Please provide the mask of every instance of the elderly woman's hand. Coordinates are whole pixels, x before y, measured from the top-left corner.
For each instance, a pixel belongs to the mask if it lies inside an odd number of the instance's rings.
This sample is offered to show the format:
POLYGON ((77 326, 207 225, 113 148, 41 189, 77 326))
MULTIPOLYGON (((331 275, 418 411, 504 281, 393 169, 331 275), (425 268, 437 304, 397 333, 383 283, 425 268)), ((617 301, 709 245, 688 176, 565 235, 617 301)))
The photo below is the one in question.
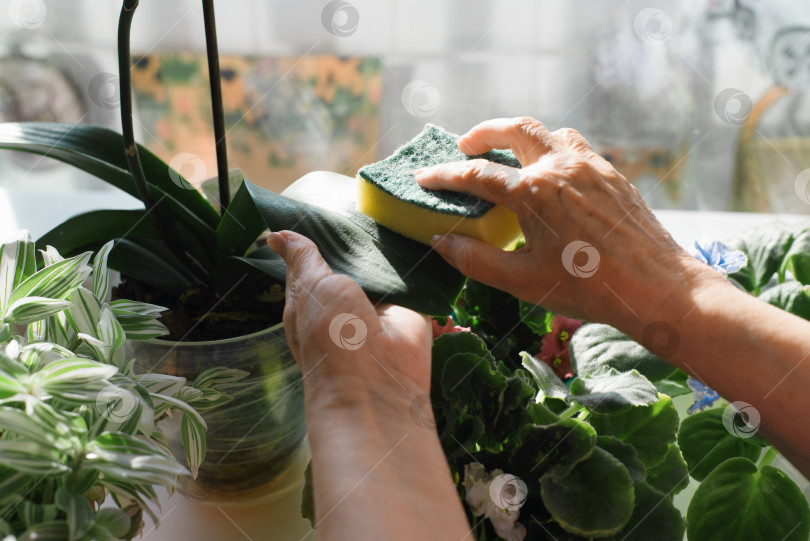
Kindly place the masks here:
POLYGON ((284 258, 288 266, 284 320, 286 335, 294 357, 299 361, 304 376, 308 400, 346 400, 363 398, 362 390, 371 390, 382 397, 406 403, 429 391, 431 331, 428 318, 403 307, 387 304, 374 306, 357 283, 345 275, 334 274, 311 241, 302 235, 289 231, 271 234, 268 240, 271 247, 284 258))
POLYGON ((490 201, 504 205, 516 213, 526 239, 525 247, 511 253, 467 237, 448 235, 434 240, 434 248, 453 265, 469 277, 506 291, 522 299, 574 317, 610 323, 629 332, 638 321, 649 321, 671 290, 683 288, 669 287, 669 280, 712 281, 717 279, 677 245, 645 205, 637 189, 592 149, 580 134, 569 128, 550 133, 540 122, 531 118, 490 120, 474 127, 458 140, 459 149, 469 155, 478 155, 493 149, 512 149, 523 169, 498 166, 484 160, 471 160, 426 168, 417 174, 417 181, 425 188, 468 192, 490 201))

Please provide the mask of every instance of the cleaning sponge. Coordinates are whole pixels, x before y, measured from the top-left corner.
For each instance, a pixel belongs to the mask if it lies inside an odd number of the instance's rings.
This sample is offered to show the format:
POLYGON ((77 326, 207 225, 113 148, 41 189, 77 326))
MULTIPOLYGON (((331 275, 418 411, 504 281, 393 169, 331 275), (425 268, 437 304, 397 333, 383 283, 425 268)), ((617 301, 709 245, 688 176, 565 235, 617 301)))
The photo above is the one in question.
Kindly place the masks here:
POLYGON ((363 167, 358 171, 359 189, 357 204, 358 211, 372 218, 382 225, 412 239, 429 245, 432 236, 450 233, 468 235, 501 248, 507 248, 513 245, 522 233, 516 215, 505 207, 488 202, 473 195, 450 191, 433 191, 424 189, 416 183, 414 173, 417 169, 438 164, 480 158, 519 169, 520 164, 510 151, 493 150, 479 156, 467 156, 457 148, 457 136, 429 123, 418 136, 398 149, 394 154, 383 160, 363 167))

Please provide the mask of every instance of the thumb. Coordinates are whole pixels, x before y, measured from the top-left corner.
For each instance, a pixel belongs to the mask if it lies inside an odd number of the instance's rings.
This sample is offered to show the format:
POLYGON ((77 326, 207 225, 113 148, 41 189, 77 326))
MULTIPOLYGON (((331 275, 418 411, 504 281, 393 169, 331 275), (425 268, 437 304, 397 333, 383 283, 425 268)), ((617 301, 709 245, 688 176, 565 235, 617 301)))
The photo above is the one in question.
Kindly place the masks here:
POLYGON ((502 250, 482 241, 470 237, 459 235, 445 235, 432 238, 432 247, 437 252, 450 264, 468 277, 475 280, 499 289, 507 289, 511 279, 510 269, 514 269, 516 253, 502 250))
POLYGON ((300 281, 306 284, 307 289, 311 289, 321 280, 333 274, 331 269, 321 256, 315 244, 305 236, 291 231, 272 232, 268 239, 268 245, 279 255, 284 259, 287 265, 287 278, 288 282, 293 280, 300 281))

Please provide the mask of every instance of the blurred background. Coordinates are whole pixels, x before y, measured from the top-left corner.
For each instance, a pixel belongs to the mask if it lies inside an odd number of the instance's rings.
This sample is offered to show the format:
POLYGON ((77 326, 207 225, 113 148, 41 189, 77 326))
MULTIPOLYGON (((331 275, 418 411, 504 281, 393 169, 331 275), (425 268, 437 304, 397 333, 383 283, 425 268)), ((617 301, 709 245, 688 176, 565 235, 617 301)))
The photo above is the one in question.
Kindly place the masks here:
MULTIPOLYGON (((418 133, 427 121, 461 134, 481 120, 530 114, 551 128, 574 127, 637 186, 653 208, 808 213, 810 209, 810 105, 806 99, 810 76, 810 2, 793 0, 577 0, 219 0, 217 12, 230 166, 242 168, 249 180, 278 191, 310 170, 325 169, 354 175, 359 167, 380 159, 418 133)), ((116 26, 121 3, 108 0, 0 0, 0 121, 39 120, 97 124, 120 130, 116 52, 116 26)), ((133 27, 133 72, 139 141, 197 184, 216 174, 201 5, 198 0, 142 0, 133 27)), ((48 160, 8 152, 0 154, 0 187, 9 190, 106 190, 101 182, 48 160)))

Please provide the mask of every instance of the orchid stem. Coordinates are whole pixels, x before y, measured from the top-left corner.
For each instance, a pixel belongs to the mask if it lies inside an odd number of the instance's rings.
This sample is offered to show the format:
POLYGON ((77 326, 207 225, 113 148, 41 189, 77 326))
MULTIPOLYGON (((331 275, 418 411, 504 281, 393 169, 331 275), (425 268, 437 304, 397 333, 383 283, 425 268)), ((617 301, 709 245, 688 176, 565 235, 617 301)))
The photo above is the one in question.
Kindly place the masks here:
POLYGON ((209 73, 217 164, 220 213, 224 215, 230 202, 225 123, 218 52, 216 28, 213 0, 203 0, 204 23, 205 27, 207 56, 209 73))

